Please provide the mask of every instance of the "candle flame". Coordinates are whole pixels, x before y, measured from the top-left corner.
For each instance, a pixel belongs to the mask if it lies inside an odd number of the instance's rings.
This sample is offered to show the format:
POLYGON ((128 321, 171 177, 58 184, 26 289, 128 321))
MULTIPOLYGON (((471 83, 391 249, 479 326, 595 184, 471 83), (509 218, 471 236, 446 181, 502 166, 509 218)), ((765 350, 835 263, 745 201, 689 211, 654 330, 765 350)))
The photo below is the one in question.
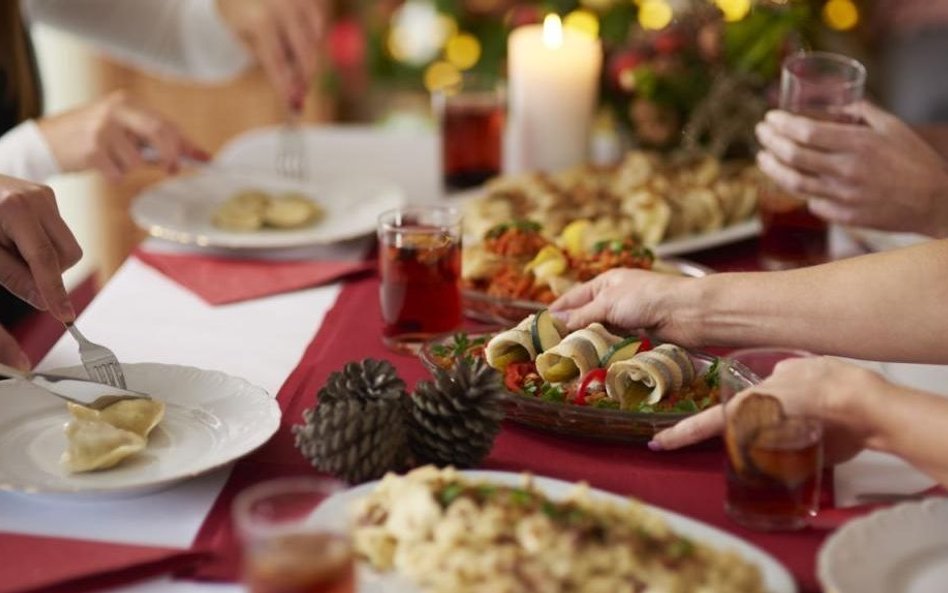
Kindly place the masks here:
POLYGON ((545 17, 543 25, 543 38, 544 44, 547 48, 554 49, 562 47, 563 43, 563 31, 561 19, 557 14, 550 14, 545 17))

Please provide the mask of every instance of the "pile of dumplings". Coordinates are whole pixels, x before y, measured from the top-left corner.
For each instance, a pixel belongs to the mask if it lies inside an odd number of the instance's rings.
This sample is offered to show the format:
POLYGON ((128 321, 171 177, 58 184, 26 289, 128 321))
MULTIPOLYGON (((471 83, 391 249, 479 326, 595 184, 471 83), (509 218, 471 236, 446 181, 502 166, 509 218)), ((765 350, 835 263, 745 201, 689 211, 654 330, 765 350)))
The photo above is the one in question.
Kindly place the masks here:
POLYGON ((466 204, 464 213, 465 235, 480 237, 495 225, 513 220, 527 219, 543 223, 543 234, 550 238, 557 236, 571 221, 588 218, 601 228, 602 232, 622 237, 635 236, 648 247, 680 237, 714 231, 750 218, 756 212, 760 182, 760 172, 751 163, 722 161, 712 156, 696 157, 667 156, 645 151, 631 151, 617 167, 601 168, 585 165, 552 174, 536 173, 523 176, 500 177, 488 183, 482 195, 466 204))
POLYGON ((72 403, 67 404, 71 419, 66 425, 67 448, 60 460, 62 466, 70 472, 77 473, 107 469, 115 466, 126 458, 146 449, 148 436, 164 417, 165 406, 163 402, 151 399, 129 399, 119 401, 101 410, 97 410, 72 403))
POLYGON ((292 192, 274 196, 260 190, 244 190, 234 195, 217 208, 213 216, 214 225, 224 230, 239 232, 251 232, 266 228, 277 229, 299 229, 316 223, 324 218, 325 212, 320 206, 302 194, 292 192))

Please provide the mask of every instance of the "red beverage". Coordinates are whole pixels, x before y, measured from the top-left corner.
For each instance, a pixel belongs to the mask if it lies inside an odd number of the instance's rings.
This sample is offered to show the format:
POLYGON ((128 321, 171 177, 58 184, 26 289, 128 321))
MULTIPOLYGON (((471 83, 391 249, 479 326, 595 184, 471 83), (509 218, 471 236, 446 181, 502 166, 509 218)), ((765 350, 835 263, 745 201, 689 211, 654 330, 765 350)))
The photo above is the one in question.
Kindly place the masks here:
POLYGON ((354 561, 351 548, 347 542, 339 536, 326 533, 298 533, 279 536, 257 545, 246 557, 244 579, 251 593, 355 593, 354 561))
POLYGON ((806 202, 769 184, 761 193, 759 206, 762 229, 760 240, 760 257, 763 268, 774 270, 795 268, 822 263, 828 260, 829 254, 828 226, 826 222, 809 212, 806 202))
POLYGON ((735 461, 729 454, 727 459, 726 478, 726 512, 741 524, 762 529, 796 529, 804 527, 818 509, 822 464, 821 432, 804 418, 786 418, 780 425, 761 428, 740 450, 741 458, 735 461))
POLYGON ((505 118, 504 108, 493 95, 450 97, 446 102, 441 120, 444 180, 448 189, 455 190, 477 186, 500 173, 502 164, 502 140, 505 118))
POLYGON ((381 305, 384 324, 383 334, 386 340, 419 340, 459 328, 462 313, 460 289, 461 247, 459 238, 439 227, 419 225, 401 227, 395 244, 382 245, 380 257, 381 291, 381 305))

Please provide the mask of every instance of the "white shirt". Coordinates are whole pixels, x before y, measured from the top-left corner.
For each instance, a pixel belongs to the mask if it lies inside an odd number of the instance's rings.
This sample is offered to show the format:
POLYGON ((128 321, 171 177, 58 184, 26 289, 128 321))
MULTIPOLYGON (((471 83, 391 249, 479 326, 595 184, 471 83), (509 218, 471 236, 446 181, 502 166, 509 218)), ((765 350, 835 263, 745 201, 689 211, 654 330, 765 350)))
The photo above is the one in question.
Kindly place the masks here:
MULTIPOLYGON (((31 22, 39 22, 80 36, 115 59, 163 75, 207 82, 220 82, 236 76, 250 65, 252 58, 240 41, 221 19, 214 0, 21 0, 24 16, 31 22)), ((35 122, 27 120, 0 137, 0 173, 41 182, 61 170, 35 122)))

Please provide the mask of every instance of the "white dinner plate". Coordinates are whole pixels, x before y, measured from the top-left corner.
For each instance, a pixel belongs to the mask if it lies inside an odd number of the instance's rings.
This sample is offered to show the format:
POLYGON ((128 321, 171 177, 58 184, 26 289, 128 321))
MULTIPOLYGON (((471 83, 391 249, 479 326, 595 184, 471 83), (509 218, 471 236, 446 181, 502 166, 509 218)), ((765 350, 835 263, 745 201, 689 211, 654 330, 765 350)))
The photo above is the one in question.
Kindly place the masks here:
MULTIPOLYGON (((114 468, 96 472, 71 474, 60 466, 59 460, 67 445, 63 427, 70 417, 63 401, 30 384, 12 381, 0 381, 0 489, 26 492, 83 494, 134 493, 159 489, 177 481, 203 474, 248 454, 266 442, 278 429, 281 413, 276 401, 265 390, 246 381, 220 372, 175 365, 140 363, 122 365, 129 389, 147 393, 167 403, 164 420, 150 433, 146 450, 124 460, 114 468)), ((69 367, 55 372, 85 379, 87 373, 80 367, 69 367)))
MULTIPOLYGON (((755 216, 747 220, 712 231, 684 236, 663 242, 650 247, 657 257, 667 257, 680 255, 703 250, 755 237, 761 233, 761 224, 758 218, 755 216)), ((452 193, 447 201, 460 207, 468 200, 475 199, 483 194, 483 190, 479 188, 452 193)), ((469 244, 479 242, 479 238, 466 236, 465 241, 469 244)))
MULTIPOLYGON (((764 579, 765 589, 769 593, 795 593, 798 589, 790 573, 774 558, 766 552, 735 536, 691 518, 650 505, 645 506, 662 517, 673 530, 680 534, 719 549, 732 549, 759 568, 764 579)), ((376 486, 378 482, 370 482, 338 494, 326 501, 314 514, 311 520, 332 529, 341 529, 345 527, 350 508, 357 499, 367 496, 376 486)), ((404 578, 391 573, 379 573, 363 565, 359 569, 359 593, 420 593, 420 588, 410 583, 404 578)), ((470 481, 487 481, 503 485, 518 487, 522 485, 522 475, 518 473, 481 470, 466 470, 458 472, 470 481)), ((554 500, 563 499, 573 490, 575 484, 556 479, 534 476, 534 483, 542 493, 554 500)), ((622 504, 626 502, 628 498, 597 489, 590 489, 590 497, 622 504)))
POLYGON ((824 544, 819 552, 817 569, 819 580, 827 593, 944 593, 948 588, 948 498, 932 498, 927 500, 903 503, 852 521, 831 536, 824 544))
POLYGON ((136 197, 131 206, 131 215, 136 224, 153 236, 185 244, 233 249, 269 249, 331 244, 375 233, 379 214, 405 204, 404 193, 391 183, 369 179, 352 179, 329 181, 323 183, 294 181, 270 174, 245 171, 214 165, 193 174, 173 178, 147 189, 136 197), (298 192, 317 203, 325 210, 325 218, 309 227, 285 230, 267 229, 251 232, 232 232, 215 227, 211 221, 218 206, 239 191, 257 189, 273 194, 298 192))

